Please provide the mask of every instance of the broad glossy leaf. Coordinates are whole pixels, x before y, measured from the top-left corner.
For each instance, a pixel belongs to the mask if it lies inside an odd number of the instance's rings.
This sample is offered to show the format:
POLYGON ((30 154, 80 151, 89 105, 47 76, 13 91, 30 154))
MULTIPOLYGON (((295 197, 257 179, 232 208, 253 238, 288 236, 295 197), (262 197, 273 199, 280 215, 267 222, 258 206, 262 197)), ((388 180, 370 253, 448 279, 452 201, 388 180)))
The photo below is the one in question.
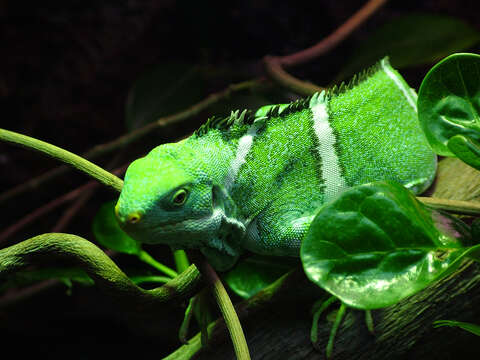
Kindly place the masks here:
POLYGON ((235 293, 243 298, 248 298, 255 294, 270 284, 295 267, 296 260, 290 258, 276 257, 271 257, 254 255, 238 262, 234 268, 225 274, 223 278, 227 284, 235 293))
POLYGON ((480 336, 480 326, 474 324, 463 322, 448 320, 438 320, 433 323, 435 328, 442 327, 442 326, 457 327, 470 332, 478 336, 480 336))
POLYGON ((441 155, 448 156, 457 156, 468 161, 476 157, 476 148, 480 139, 480 56, 475 54, 453 54, 435 65, 426 75, 421 85, 418 96, 418 110, 419 120, 428 140, 434 151, 441 155), (448 145, 449 140, 457 135, 463 136, 454 140, 448 145))
POLYGON ((390 22, 380 27, 362 44, 355 50, 351 59, 338 78, 344 79, 369 66, 385 56, 389 56, 393 67, 398 68, 433 63, 450 54, 470 48, 480 40, 480 33, 473 27, 459 19, 447 16, 430 14, 413 14, 395 18, 390 22))
POLYGON ((418 202, 413 194, 402 186, 392 182, 377 182, 354 187, 345 192, 336 200, 323 206, 315 218, 302 243, 301 256, 305 272, 312 281, 339 298, 349 306, 362 309, 374 309, 389 306, 408 296, 417 292, 456 267, 459 259, 468 254, 472 240, 468 226, 455 218, 431 209, 418 202))
POLYGON ((190 64, 176 63, 164 63, 158 65, 141 75, 135 83, 129 93, 126 106, 126 125, 129 130, 137 128, 156 120, 161 117, 169 115, 185 109, 199 101, 204 97, 202 75, 199 67, 190 64))
POLYGON ((93 232, 99 244, 103 245, 107 248, 124 253, 139 255, 141 250, 141 247, 139 243, 130 237, 124 232, 120 228, 114 214, 115 200, 102 205, 95 217, 93 221, 93 232))

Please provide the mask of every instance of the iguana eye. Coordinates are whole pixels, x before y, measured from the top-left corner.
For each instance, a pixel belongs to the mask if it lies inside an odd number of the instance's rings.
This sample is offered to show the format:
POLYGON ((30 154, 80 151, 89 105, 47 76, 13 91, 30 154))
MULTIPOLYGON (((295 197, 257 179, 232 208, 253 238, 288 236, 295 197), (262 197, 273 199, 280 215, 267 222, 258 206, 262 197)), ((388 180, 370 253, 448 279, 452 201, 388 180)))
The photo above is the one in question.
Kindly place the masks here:
POLYGON ((174 195, 172 199, 173 204, 178 205, 182 205, 185 203, 187 196, 187 191, 184 189, 179 189, 174 195))

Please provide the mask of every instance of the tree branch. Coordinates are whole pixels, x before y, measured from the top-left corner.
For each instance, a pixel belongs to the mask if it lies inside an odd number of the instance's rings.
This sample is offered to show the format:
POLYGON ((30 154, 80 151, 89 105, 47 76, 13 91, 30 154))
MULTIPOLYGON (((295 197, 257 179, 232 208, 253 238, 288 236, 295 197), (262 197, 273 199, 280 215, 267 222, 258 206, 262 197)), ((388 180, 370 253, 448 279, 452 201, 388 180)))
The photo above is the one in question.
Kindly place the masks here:
MULTIPOLYGON (((108 154, 125 146, 137 142, 155 130, 164 128, 180 122, 199 114, 202 111, 234 93, 255 87, 262 83, 264 79, 257 79, 230 85, 222 91, 208 95, 205 99, 185 110, 175 114, 160 118, 154 122, 148 124, 143 127, 122 136, 110 142, 98 145, 93 148, 82 155, 86 159, 94 159, 102 155, 108 154)), ((26 182, 6 191, 0 195, 0 204, 1 204, 14 197, 31 190, 38 189, 38 187, 68 172, 69 168, 65 166, 60 166, 41 175, 31 179, 26 182)))
POLYGON ((168 302, 186 298, 195 293, 201 283, 201 276, 196 267, 192 265, 178 276, 162 286, 154 289, 146 290, 134 284, 102 250, 92 243, 76 235, 57 233, 46 233, 0 250, 0 278, 20 270, 30 265, 52 260, 54 258, 60 258, 82 268, 94 281, 97 286, 120 303, 131 308, 141 308, 154 306, 168 302))
MULTIPOLYGON (((12 235, 42 216, 52 211, 63 204, 76 198, 85 192, 100 185, 97 181, 91 181, 55 199, 36 209, 5 229, 0 234, 0 244, 4 243, 12 235)), ((129 164, 126 164, 112 171, 113 174, 118 175, 124 172, 129 164)))
POLYGON ((84 158, 61 148, 37 139, 21 134, 3 129, 0 129, 0 140, 31 149, 45 154, 72 166, 99 181, 99 182, 120 192, 123 185, 123 181, 111 173, 92 163, 84 158))
POLYGON ((386 0, 369 0, 366 4, 355 13, 332 33, 311 47, 290 55, 282 56, 277 58, 280 64, 286 67, 289 67, 304 64, 326 53, 340 43, 359 27, 372 15, 388 1, 386 0))
POLYGON ((98 187, 99 183, 95 181, 91 181, 55 199, 47 203, 36 209, 5 229, 0 233, 0 244, 4 243, 8 238, 23 228, 42 216, 52 211, 63 204, 76 198, 85 191, 87 191, 92 188, 98 187))
POLYGON ((267 56, 264 58, 265 68, 268 75, 278 83, 287 88, 299 94, 306 95, 311 95, 316 92, 320 92, 324 89, 309 82, 298 79, 286 72, 282 67, 278 57, 267 56))
POLYGON ((323 89, 309 82, 303 81, 287 73, 282 66, 292 66, 302 64, 310 61, 327 52, 337 45, 368 19, 373 14, 383 5, 385 4, 387 0, 370 0, 344 23, 328 36, 315 45, 311 47, 290 55, 278 57, 270 56, 264 56, 264 62, 266 71, 273 80, 285 87, 303 95, 310 95, 323 89))

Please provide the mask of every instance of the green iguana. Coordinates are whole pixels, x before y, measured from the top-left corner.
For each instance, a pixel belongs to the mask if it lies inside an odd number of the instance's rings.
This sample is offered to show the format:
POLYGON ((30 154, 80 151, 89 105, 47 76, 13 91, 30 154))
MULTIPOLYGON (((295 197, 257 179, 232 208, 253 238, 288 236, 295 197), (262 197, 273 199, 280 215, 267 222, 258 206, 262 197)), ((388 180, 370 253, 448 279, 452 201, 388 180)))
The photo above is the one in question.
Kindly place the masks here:
POLYGON ((370 69, 355 77, 349 83, 288 104, 265 106, 254 113, 238 111, 223 119, 210 119, 191 136, 177 143, 163 144, 152 150, 148 155, 133 162, 127 170, 123 189, 115 209, 122 228, 136 240, 149 244, 162 243, 177 248, 199 249, 216 269, 225 270, 233 266, 241 253, 246 250, 260 254, 286 256, 298 256, 302 239, 319 208, 349 187, 378 180, 395 180, 416 193, 424 191, 432 182, 436 171, 436 158, 419 126, 416 105, 416 94, 390 65, 387 59, 383 59, 370 69))

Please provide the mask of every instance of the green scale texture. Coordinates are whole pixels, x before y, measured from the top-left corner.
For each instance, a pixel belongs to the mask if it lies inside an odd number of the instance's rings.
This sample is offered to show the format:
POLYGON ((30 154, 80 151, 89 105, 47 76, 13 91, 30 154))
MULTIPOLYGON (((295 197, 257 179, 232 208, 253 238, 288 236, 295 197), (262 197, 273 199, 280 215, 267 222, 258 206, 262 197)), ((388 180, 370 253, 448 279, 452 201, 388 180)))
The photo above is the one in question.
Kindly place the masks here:
POLYGON ((268 125, 259 131, 253 140, 253 144, 246 158, 245 164, 241 167, 232 190, 232 197, 237 204, 242 204, 241 213, 247 219, 253 219, 269 204, 276 199, 289 204, 294 209, 296 203, 302 203, 299 210, 306 211, 310 208, 317 208, 323 201, 321 170, 321 165, 316 149, 317 145, 312 126, 312 114, 309 108, 289 114, 284 117, 276 117, 268 119, 268 125))
POLYGON ((290 223, 300 218, 312 216, 323 202, 323 192, 321 162, 317 149, 317 139, 313 131, 312 112, 308 108, 285 115, 269 118, 265 127, 258 132, 248 153, 245 164, 241 167, 232 190, 232 197, 236 204, 241 204, 240 213, 249 222, 255 221, 251 226, 251 231, 245 239, 244 247, 254 252, 270 255, 298 255, 302 233, 306 230, 306 226, 292 227, 290 223))
MULTIPOLYGON (((436 169, 436 158, 429 146, 423 132, 420 127, 416 113, 405 99, 405 95, 398 88, 390 77, 383 71, 377 71, 366 81, 361 82, 351 90, 331 98, 329 105, 329 113, 330 123, 336 131, 338 147, 337 152, 340 158, 342 171, 349 186, 359 185, 377 180, 393 180, 408 186, 414 193, 422 193, 430 184, 436 169)), ((391 71, 398 76, 398 80, 402 82, 406 89, 410 89, 399 74, 387 64, 391 71)))
POLYGON ((244 250, 270 255, 298 256, 302 239, 315 215, 324 202, 333 198, 350 186, 381 180, 395 180, 419 194, 433 182, 436 166, 436 156, 430 148, 419 126, 415 107, 416 96, 396 71, 384 60, 353 79, 349 85, 329 90, 325 94, 287 104, 273 105, 261 108, 256 113, 236 112, 224 119, 211 119, 190 137, 178 143, 160 145, 143 158, 136 160, 127 170, 124 187, 116 207, 117 217, 123 229, 138 241, 149 243, 164 243, 176 248, 199 248, 214 267, 221 270, 230 269, 244 250), (187 195, 179 201, 174 196, 183 190, 187 195), (139 220, 132 223, 132 214, 139 220))

